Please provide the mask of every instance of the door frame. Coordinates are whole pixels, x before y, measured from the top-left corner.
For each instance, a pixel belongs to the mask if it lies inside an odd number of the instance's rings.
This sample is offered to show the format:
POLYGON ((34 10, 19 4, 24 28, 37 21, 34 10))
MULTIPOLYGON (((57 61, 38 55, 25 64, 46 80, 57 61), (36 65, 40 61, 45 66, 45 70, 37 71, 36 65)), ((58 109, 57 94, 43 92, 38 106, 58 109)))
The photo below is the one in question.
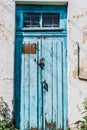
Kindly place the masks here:
POLYGON ((23 1, 24 0, 21 1, 15 0, 16 5, 68 5, 68 1, 70 0, 65 0, 59 1, 61 0, 57 0, 53 1, 55 0, 49 0, 51 1, 47 0, 46 1, 42 0, 35 0, 37 1, 33 0, 29 0, 23 1))
MULTIPOLYGON (((23 37, 21 38, 26 37, 65 37, 66 41, 67 44, 67 30, 65 29, 66 30, 62 29, 64 30, 61 29, 55 30, 49 29, 51 30, 42 30, 44 29, 40 30, 35 29, 37 30, 28 30, 24 29, 26 30, 16 30, 15 37, 15 42, 17 39, 17 37, 23 37)), ((68 63, 67 65, 67 119, 68 117, 68 63)), ((17 89, 16 91, 17 87, 16 89, 15 86, 16 79, 14 79, 14 99, 15 99, 15 95, 17 95, 17 91, 16 93, 17 89)), ((14 103, 14 112, 15 114, 16 106, 17 105, 15 105, 17 101, 15 100, 14 103)), ((15 57, 15 63, 14 70, 15 70, 16 62, 17 62, 15 57)), ((14 71, 14 78, 16 76, 16 72, 14 71)), ((20 112, 20 106, 17 107, 19 107, 17 111, 20 112)), ((20 61, 20 66, 21 64, 21 57, 19 57, 20 61)), ((14 113, 14 118, 15 120, 16 116, 14 113)), ((18 123, 20 123, 20 119, 18 119, 18 123)), ((68 51, 68 43, 66 48, 67 48, 68 51)), ((15 48, 15 54, 16 52, 16 46, 15 48)), ((67 64, 68 62, 68 57, 67 59, 67 64)), ((20 94, 19 92, 19 96, 20 98, 20 94)), ((15 123, 17 126, 19 125, 15 123)), ((21 82, 21 78, 20 81, 18 82, 21 82)), ((36 5, 38 6, 37 3, 36 5)), ((20 87, 19 90, 20 92, 20 87)), ((41 5, 43 5, 42 3, 41 5)), ((56 5, 55 3, 54 5, 56 5)), ((21 72, 20 73, 21 75, 21 72)))

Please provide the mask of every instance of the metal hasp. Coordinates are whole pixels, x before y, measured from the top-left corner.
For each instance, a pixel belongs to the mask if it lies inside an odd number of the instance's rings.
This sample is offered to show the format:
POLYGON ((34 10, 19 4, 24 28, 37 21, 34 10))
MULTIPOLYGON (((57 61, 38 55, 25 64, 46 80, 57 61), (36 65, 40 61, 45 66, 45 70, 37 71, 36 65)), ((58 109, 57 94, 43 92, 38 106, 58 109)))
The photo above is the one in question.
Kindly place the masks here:
POLYGON ((44 89, 48 92, 48 83, 47 85, 46 81, 45 79, 42 83, 44 89))
POLYGON ((41 58, 39 62, 36 63, 42 68, 40 69, 44 69, 45 64, 44 63, 44 58, 41 58))

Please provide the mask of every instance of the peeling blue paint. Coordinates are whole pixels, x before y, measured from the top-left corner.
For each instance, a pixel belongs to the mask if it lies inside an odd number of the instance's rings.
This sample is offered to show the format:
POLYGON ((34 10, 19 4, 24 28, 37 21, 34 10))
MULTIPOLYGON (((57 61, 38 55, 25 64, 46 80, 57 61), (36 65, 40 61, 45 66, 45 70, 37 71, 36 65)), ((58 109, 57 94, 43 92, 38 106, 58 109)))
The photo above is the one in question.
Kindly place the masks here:
MULTIPOLYGON (((20 105, 19 105, 15 104, 15 117, 16 125, 19 126, 20 124, 20 130, 36 130, 36 129, 40 130, 49 129, 47 130, 62 128, 60 129, 66 130, 67 122, 67 114, 68 114, 67 110, 68 106, 67 99, 68 94, 67 91, 68 91, 67 84, 67 54, 66 56, 67 50, 67 44, 66 35, 64 35, 63 36, 63 32, 59 31, 58 32, 58 36, 56 33, 55 35, 55 31, 49 30, 47 34, 47 32, 43 30, 43 31, 38 30, 37 33, 41 35, 38 38, 35 34, 34 36, 35 31, 29 31, 29 29, 26 33, 24 29, 25 36, 20 37, 21 35, 17 36, 16 49, 15 72, 15 101, 17 97, 17 99, 20 100, 20 105), (22 52, 22 48, 23 44, 27 44, 28 45, 32 44, 36 44, 37 48, 37 50, 35 54, 23 54, 22 52), (38 63, 42 57, 43 59, 44 57, 44 68, 42 69, 38 63), (47 81, 46 82, 48 86, 48 92, 43 86, 43 81, 47 81), (32 34, 32 36, 28 36, 27 37, 28 31, 32 34), (16 73, 18 78, 20 77, 20 80, 16 78, 16 73), (20 106, 19 110, 16 109, 20 106), (52 34, 49 37, 48 34, 52 34), (17 113, 21 113, 19 114, 17 116, 17 113), (19 48, 18 46, 20 46, 20 50, 19 48), (19 90, 20 94, 18 92, 19 90), (45 38, 44 36, 45 33, 45 38), (20 74, 19 72, 20 69, 20 74), (20 119, 19 121, 17 120, 20 119)), ((64 15, 65 20, 62 22, 66 21, 66 7, 54 6, 56 7, 49 6, 48 8, 49 12, 51 8, 53 12, 58 11, 60 11, 61 15, 61 19, 62 21, 64 15)), ((46 6, 38 7, 27 6, 27 8, 19 6, 18 9, 19 13, 25 11, 32 11, 32 8, 37 9, 37 11, 45 10, 45 12, 47 12, 47 8, 46 6)), ((64 27, 65 25, 65 34, 66 34, 66 27, 64 22, 64 26, 61 21, 61 25, 64 27)), ((23 32, 20 33, 23 34, 23 32)), ((57 29, 56 32, 57 34, 57 29)))

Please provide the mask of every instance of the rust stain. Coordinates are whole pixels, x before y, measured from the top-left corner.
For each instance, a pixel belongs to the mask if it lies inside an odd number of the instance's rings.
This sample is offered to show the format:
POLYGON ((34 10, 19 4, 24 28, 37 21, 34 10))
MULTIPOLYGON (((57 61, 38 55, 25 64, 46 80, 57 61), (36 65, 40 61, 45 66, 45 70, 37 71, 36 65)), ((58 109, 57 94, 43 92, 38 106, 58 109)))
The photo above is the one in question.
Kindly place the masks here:
POLYGON ((87 16, 87 11, 86 11, 82 13, 77 15, 72 16, 72 18, 79 19, 87 16))
POLYGON ((81 58, 80 62, 80 66, 79 70, 80 74, 79 72, 81 78, 87 79, 87 55, 85 56, 82 58, 81 58))
POLYGON ((80 105, 76 105, 77 108, 80 113, 81 111, 81 110, 79 106, 80 105))
POLYGON ((87 25, 86 24, 83 28, 83 29, 87 29, 87 25))
POLYGON ((83 72, 84 74, 84 68, 79 68, 80 76, 83 72))
POLYGON ((3 78, 3 80, 13 80, 13 78, 3 78))
POLYGON ((83 43, 86 43, 87 41, 87 26, 86 24, 83 28, 84 32, 83 30, 83 43))
POLYGON ((83 44, 86 43, 87 39, 87 32, 85 30, 83 33, 83 44))
POLYGON ((5 40, 8 41, 9 37, 5 34, 5 24, 0 23, 0 31, 2 34, 5 40))
POLYGON ((75 80, 78 74, 78 68, 76 67, 73 72, 73 76, 75 80))
POLYGON ((32 128, 32 126, 30 130, 38 130, 38 128, 32 128))
POLYGON ((54 128, 52 129, 56 128, 56 122, 49 122, 45 121, 46 128, 54 128))
POLYGON ((3 29, 3 24, 0 23, 0 32, 4 32, 3 29))
POLYGON ((78 15, 77 18, 78 20, 80 17, 80 15, 78 15))
POLYGON ((36 44, 24 44, 23 47, 23 54, 36 54, 36 44))
POLYGON ((87 79, 87 72, 85 72, 85 68, 80 68, 80 77, 84 79, 87 79))
POLYGON ((71 17, 74 18, 76 18, 76 16, 71 17))
POLYGON ((78 48, 74 51, 74 55, 77 55, 78 53, 78 48))

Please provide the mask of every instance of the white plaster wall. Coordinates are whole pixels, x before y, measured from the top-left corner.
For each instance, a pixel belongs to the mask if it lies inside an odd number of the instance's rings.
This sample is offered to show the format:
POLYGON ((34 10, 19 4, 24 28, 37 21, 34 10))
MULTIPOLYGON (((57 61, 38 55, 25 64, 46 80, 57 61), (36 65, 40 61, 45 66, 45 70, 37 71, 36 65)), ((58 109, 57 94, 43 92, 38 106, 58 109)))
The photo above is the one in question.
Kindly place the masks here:
MULTIPOLYGON (((87 48, 86 50, 87 46, 87 0, 78 0, 80 1, 72 0, 68 0, 68 15, 67 21, 68 25, 68 112, 69 126, 73 129, 71 130, 75 130, 74 125, 74 123, 81 119, 82 119, 82 117, 81 113, 83 109, 83 107, 82 103, 87 95, 87 81, 81 80, 78 77, 78 50, 77 45, 78 43, 81 49, 81 62, 80 75, 84 80, 84 78, 87 79, 87 48)), ((21 0, 15 1, 17 0, 0 0, 0 96, 2 96, 7 104, 12 111, 13 90, 14 82, 14 56, 15 32, 15 2, 20 3, 21 3, 21 0)), ((33 2, 37 4, 37 3, 41 3, 45 2, 49 3, 64 4, 67 2, 67 0, 37 0, 31 0, 33 2)), ((29 3, 30 0, 23 0, 25 1, 23 2, 28 1, 27 3, 29 3)))
POLYGON ((5 99, 4 100, 8 105, 11 110, 12 110, 12 106, 13 92, 13 85, 14 63, 14 31, 15 33, 14 29, 14 25, 15 9, 14 2, 9 0, 8 1, 6 0, 0 0, 0 98, 1 96, 5 99))
POLYGON ((87 51, 87 40, 86 36, 87 22, 87 2, 86 0, 83 2, 82 0, 76 1, 74 0, 70 0, 68 4, 68 71, 69 69, 68 74, 69 81, 68 92, 68 100, 69 108, 68 106, 69 121, 69 125, 72 129, 72 130, 76 129, 74 127, 74 123, 82 119, 82 117, 81 113, 83 110, 83 106, 82 102, 83 102, 85 97, 87 97, 87 81, 80 80, 78 77, 78 49, 77 44, 79 44, 80 50, 80 60, 79 62, 83 65, 79 66, 79 70, 80 70, 82 66, 83 71, 80 73, 80 77, 84 78, 82 79, 87 79, 87 75, 86 70, 87 66, 87 57, 86 59, 87 51), (84 51, 84 56, 83 54, 84 51), (84 72, 84 76, 83 74, 84 72))

